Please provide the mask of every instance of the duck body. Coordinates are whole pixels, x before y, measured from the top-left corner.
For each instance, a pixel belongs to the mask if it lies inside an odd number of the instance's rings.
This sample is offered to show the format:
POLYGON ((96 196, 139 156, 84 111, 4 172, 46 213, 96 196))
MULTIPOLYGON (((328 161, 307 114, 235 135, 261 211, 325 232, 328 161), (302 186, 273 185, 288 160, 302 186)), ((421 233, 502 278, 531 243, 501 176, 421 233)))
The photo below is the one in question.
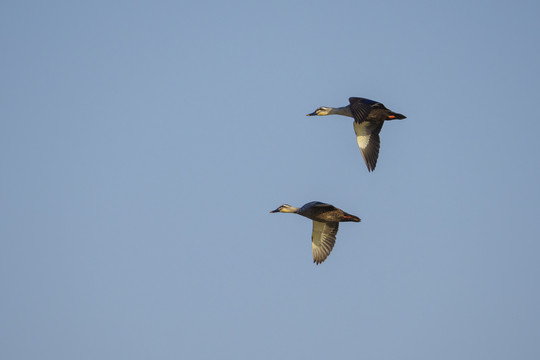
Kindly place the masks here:
POLYGON ((306 116, 342 115, 354 118, 354 130, 357 138, 357 142, 364 160, 369 171, 373 171, 377 163, 380 146, 380 139, 379 134, 385 121, 400 119, 405 119, 406 116, 392 111, 387 108, 381 103, 369 99, 356 97, 351 97, 347 106, 337 108, 327 107, 320 107, 312 113, 306 116))
POLYGON ((300 209, 286 204, 284 204, 274 210, 270 213, 282 212, 287 213, 295 213, 313 220, 312 243, 312 248, 314 263, 319 264, 323 262, 328 257, 334 246, 339 226, 339 222, 360 222, 361 219, 329 204, 315 201, 304 204, 300 209))
POLYGON ((305 204, 296 213, 315 221, 326 222, 344 222, 353 221, 358 222, 361 220, 359 218, 353 215, 347 213, 342 210, 337 208, 332 205, 316 201, 305 204))

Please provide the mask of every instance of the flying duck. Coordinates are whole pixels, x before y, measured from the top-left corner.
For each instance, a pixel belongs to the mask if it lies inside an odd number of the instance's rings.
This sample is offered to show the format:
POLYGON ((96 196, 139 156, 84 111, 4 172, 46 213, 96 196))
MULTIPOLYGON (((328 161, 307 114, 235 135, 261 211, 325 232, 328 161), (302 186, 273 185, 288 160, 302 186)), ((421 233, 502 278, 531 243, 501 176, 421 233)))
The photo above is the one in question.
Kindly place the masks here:
POLYGON ((279 212, 286 213, 295 213, 313 220, 312 243, 312 248, 314 263, 319 264, 323 262, 328 257, 334 246, 339 225, 339 222, 360 222, 361 219, 353 215, 347 213, 342 210, 337 208, 332 205, 316 201, 312 201, 298 208, 285 204, 270 212, 273 213, 279 212))
POLYGON ((380 145, 380 140, 379 135, 385 120, 405 119, 406 116, 392 111, 386 108, 382 103, 364 98, 352 97, 348 100, 350 104, 344 107, 335 108, 322 106, 306 116, 319 116, 336 114, 354 118, 354 128, 357 138, 357 142, 369 172, 375 169, 378 157, 380 145))

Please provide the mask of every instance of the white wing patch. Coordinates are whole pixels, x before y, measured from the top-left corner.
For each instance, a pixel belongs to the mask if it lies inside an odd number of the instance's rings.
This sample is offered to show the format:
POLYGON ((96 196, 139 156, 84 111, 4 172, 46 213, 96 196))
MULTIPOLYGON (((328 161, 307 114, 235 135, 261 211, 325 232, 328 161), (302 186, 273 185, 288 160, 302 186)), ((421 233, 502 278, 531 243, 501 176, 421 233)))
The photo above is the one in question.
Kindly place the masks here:
POLYGON ((357 138, 357 142, 364 160, 369 171, 373 171, 375 169, 379 153, 380 143, 379 133, 384 122, 375 123, 364 121, 361 123, 354 122, 354 128, 357 138))
POLYGON ((356 122, 354 122, 354 128, 356 135, 359 148, 363 150, 364 149, 368 146, 370 139, 372 133, 368 122, 363 122, 360 124, 356 122))

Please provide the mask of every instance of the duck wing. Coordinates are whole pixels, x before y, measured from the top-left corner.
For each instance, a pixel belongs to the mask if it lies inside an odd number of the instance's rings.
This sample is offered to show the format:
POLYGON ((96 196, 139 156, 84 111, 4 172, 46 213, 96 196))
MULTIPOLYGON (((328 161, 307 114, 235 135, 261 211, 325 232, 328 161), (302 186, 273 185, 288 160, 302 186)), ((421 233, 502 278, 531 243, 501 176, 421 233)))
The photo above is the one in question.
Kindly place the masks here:
POLYGON ((376 108, 381 108, 386 109, 384 105, 378 102, 366 98, 351 97, 349 100, 351 111, 356 122, 361 123, 366 120, 371 111, 376 108))
POLYGON ((296 213, 305 216, 309 218, 312 216, 321 212, 330 211, 336 209, 333 205, 324 203, 317 201, 314 201, 307 203, 300 208, 296 213))
POLYGON ((364 160, 369 171, 373 171, 375 169, 378 157, 380 146, 380 139, 379 134, 382 128, 384 122, 376 123, 365 121, 361 123, 355 121, 353 124, 357 139, 357 142, 364 160))
POLYGON ((325 222, 313 221, 312 243, 312 247, 313 257, 314 261, 317 265, 321 263, 328 257, 332 250, 334 246, 337 232, 338 232, 339 222, 325 222))

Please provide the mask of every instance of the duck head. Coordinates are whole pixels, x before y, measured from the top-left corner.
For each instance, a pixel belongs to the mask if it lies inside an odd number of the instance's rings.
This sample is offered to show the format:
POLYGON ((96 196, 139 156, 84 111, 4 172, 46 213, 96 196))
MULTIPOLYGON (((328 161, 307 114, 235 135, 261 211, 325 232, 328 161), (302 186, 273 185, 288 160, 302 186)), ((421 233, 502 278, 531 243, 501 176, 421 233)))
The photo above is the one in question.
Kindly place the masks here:
POLYGON ((322 106, 318 108, 312 113, 308 114, 306 115, 308 116, 320 116, 329 115, 332 109, 333 108, 322 106))
POLYGON ((276 209, 272 211, 269 212, 272 213, 281 212, 284 213, 294 213, 298 211, 298 208, 285 204, 283 204, 276 209))

